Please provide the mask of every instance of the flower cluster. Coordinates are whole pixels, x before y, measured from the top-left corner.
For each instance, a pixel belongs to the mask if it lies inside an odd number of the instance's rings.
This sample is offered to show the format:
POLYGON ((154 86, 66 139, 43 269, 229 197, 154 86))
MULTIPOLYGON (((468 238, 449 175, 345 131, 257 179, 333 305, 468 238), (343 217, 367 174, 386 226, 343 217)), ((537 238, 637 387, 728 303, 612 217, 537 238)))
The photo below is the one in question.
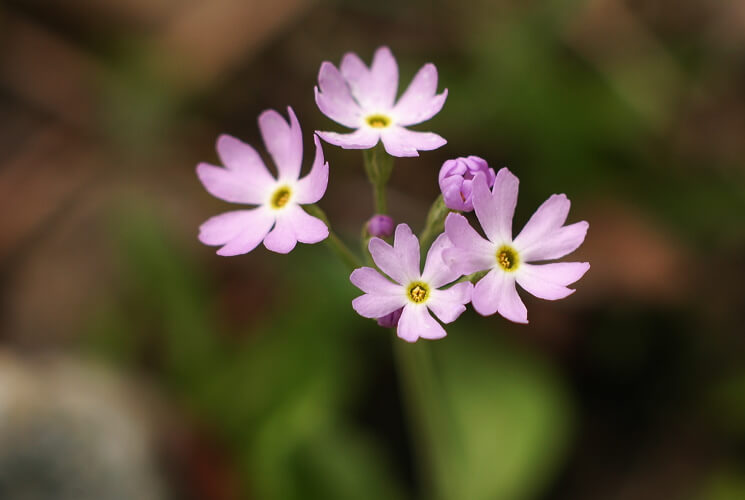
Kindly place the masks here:
POLYGON ((289 122, 273 109, 260 114, 258 121, 263 142, 279 173, 274 178, 253 147, 228 135, 219 136, 216 149, 223 166, 198 164, 197 175, 209 193, 226 201, 254 206, 248 209, 230 211, 210 218, 200 227, 199 240, 208 245, 219 246, 218 255, 231 256, 248 253, 262 243, 268 250, 288 254, 298 242, 311 244, 326 240, 352 270, 350 281, 364 293, 352 301, 353 309, 363 317, 376 319, 382 327, 396 328, 398 336, 407 341, 442 338, 447 334, 442 325, 456 321, 470 302, 477 313, 486 316, 498 313, 508 320, 527 324, 527 310, 518 293, 516 284, 531 295, 548 300, 563 299, 575 291, 568 287, 580 279, 590 267, 586 262, 546 262, 564 257, 582 245, 588 228, 587 221, 565 225, 571 203, 564 194, 551 196, 537 210, 519 234, 513 238, 512 221, 518 197, 518 178, 505 167, 496 173, 484 159, 474 155, 445 161, 438 176, 441 195, 434 203, 419 238, 403 222, 394 228, 394 220, 385 213, 385 189, 394 157, 414 156, 443 146, 447 141, 435 133, 414 131, 405 128, 429 120, 441 110, 447 97, 447 90, 437 94, 438 74, 434 64, 425 64, 397 101, 398 65, 387 46, 378 49, 369 68, 356 54, 346 53, 338 68, 328 61, 321 64, 314 101, 323 115, 354 131, 347 133, 315 131, 315 156, 309 173, 301 178, 303 136, 295 113, 288 107, 289 122), (330 230, 328 219, 316 204, 325 194, 330 173, 319 139, 346 149, 363 149, 366 170, 375 193, 376 213, 362 227, 367 251, 361 260, 330 230), (420 246, 428 247, 423 271, 420 266, 420 246), (384 241, 393 234, 393 244, 384 241))

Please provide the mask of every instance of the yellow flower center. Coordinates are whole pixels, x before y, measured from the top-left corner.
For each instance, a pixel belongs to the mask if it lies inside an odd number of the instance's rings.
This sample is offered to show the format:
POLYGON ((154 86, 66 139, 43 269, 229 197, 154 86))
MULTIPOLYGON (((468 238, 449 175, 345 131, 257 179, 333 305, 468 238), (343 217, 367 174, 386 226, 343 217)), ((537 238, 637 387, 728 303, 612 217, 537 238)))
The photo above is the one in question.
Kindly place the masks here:
POLYGON ((289 188, 284 186, 277 189, 272 196, 270 202, 272 208, 278 209, 284 207, 288 202, 291 196, 291 192, 289 188))
POLYGON ((408 295, 410 300, 418 304, 424 302, 428 298, 429 292, 429 288, 425 283, 421 282, 414 282, 409 285, 408 290, 408 295))
POLYGON ((518 254, 512 247, 505 245, 501 246, 496 253, 496 258, 498 263, 503 270, 510 272, 514 272, 519 265, 519 258, 518 254))
POLYGON ((375 114, 367 117, 366 121, 368 125, 374 128, 383 128, 387 127, 391 124, 392 120, 387 116, 380 114, 375 114))

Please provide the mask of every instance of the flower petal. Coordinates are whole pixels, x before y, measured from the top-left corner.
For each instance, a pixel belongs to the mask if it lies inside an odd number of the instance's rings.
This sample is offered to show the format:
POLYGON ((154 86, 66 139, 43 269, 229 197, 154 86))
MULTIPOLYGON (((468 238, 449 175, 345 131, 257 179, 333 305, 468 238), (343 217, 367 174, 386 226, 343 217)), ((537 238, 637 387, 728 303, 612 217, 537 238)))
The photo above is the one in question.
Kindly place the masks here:
POLYGON ((315 131, 325 142, 347 149, 368 149, 374 147, 378 142, 380 138, 380 133, 370 128, 361 128, 351 133, 343 134, 333 132, 315 131))
POLYGON ((396 228, 393 247, 379 238, 371 238, 368 248, 375 263, 382 271, 402 285, 406 285, 412 281, 416 281, 420 277, 419 268, 419 243, 417 238, 406 224, 399 224, 396 228))
POLYGON ((404 297, 404 293, 400 285, 392 282, 386 278, 375 269, 368 267, 363 267, 354 270, 350 276, 350 281, 361 290, 366 293, 376 295, 397 295, 404 297))
POLYGON ((352 300, 352 307, 357 313, 366 318, 376 319, 387 315, 404 306, 406 302, 406 298, 402 295, 381 295, 365 294, 352 300))
POLYGON ((274 215, 263 208, 249 210, 243 210, 227 212, 210 218, 200 226, 199 240, 203 243, 209 245, 225 245, 217 251, 218 255, 229 256, 247 253, 254 249, 265 237, 274 223, 274 215))
POLYGON ((405 224, 398 224, 395 230, 394 237, 394 248, 397 254, 402 267, 410 280, 416 280, 421 276, 420 267, 420 247, 418 239, 413 233, 409 226, 405 224))
POLYGON ((445 233, 441 233, 433 243, 428 251, 422 276, 422 280, 434 288, 438 288, 444 285, 452 282, 463 275, 454 267, 450 265, 443 260, 443 251, 448 248, 452 248, 453 245, 445 233))
POLYGON ((382 130, 381 137, 386 150, 391 156, 404 157, 419 156, 418 151, 427 151, 437 149, 448 142, 437 134, 430 132, 425 132, 413 131, 395 125, 382 130))
POLYGON ((459 317, 466 309, 465 305, 470 302, 473 288, 473 285, 469 282, 462 282, 444 290, 432 290, 430 299, 425 303, 437 317, 444 323, 450 323, 459 317))
POLYGON ((403 269, 397 253, 393 247, 386 242, 379 238, 375 237, 370 239, 368 246, 369 251, 375 263, 385 274, 389 276, 401 285, 407 284, 411 281, 408 277, 408 273, 403 269))
POLYGON ((433 339, 438 339, 446 336, 446 332, 442 326, 431 316, 426 306, 409 304, 404 307, 398 323, 397 331, 397 335, 401 338, 409 342, 415 342, 418 338, 433 339))
POLYGON ((297 203, 302 204, 314 203, 320 200, 325 193, 328 185, 329 169, 328 161, 324 163, 324 156, 320 141, 317 135, 314 135, 314 140, 316 151, 314 161, 310 172, 297 183, 296 188, 297 191, 295 199, 297 203))
POLYGON ((373 80, 374 98, 375 105, 385 109, 389 109, 393 106, 396 96, 399 78, 397 62, 388 47, 383 46, 377 49, 374 56, 370 71, 373 80))
POLYGON ((324 222, 317 218, 308 214, 299 205, 292 205, 279 212, 268 212, 276 221, 275 227, 266 237, 264 243, 269 250, 279 253, 287 253, 295 247, 297 242, 311 244, 319 242, 328 237, 329 231, 324 222))
POLYGON ((528 247, 541 240, 546 234, 555 230, 560 227, 565 223, 570 207, 570 202, 564 194, 554 194, 547 199, 536 211, 525 225, 518 236, 514 240, 516 246, 523 247, 528 247))
POLYGON ((495 244, 512 243, 512 221, 517 201, 519 181, 507 168, 503 168, 497 173, 492 192, 488 190, 486 178, 483 173, 478 173, 474 178, 472 184, 474 208, 478 219, 488 238, 495 244))
POLYGON ((324 222, 318 218, 310 215, 303 210, 300 206, 295 205, 287 208, 280 216, 279 219, 288 219, 292 227, 295 238, 301 243, 312 244, 322 241, 328 237, 329 233, 328 228, 324 222))
POLYGON ((396 117, 396 122, 400 125, 406 126, 420 123, 431 118, 440 111, 447 97, 447 88, 441 94, 435 95, 438 78, 436 66, 428 62, 417 73, 407 89, 395 105, 394 110, 396 117))
POLYGON ((302 135, 299 123, 292 108, 287 107, 290 120, 289 124, 276 110, 266 110, 259 117, 259 128, 266 147, 272 157, 279 174, 279 180, 289 180, 294 181, 298 179, 300 172, 303 150, 302 135))
POLYGON ((488 316, 497 312, 508 320, 520 323, 527 323, 527 310, 517 293, 514 276, 497 269, 493 269, 475 285, 472 295, 472 303, 476 311, 483 316, 488 316))
POLYGON ((398 85, 398 67, 396 61, 388 47, 381 47, 375 51, 372 66, 368 69, 356 54, 349 53, 344 56, 340 67, 341 73, 348 84, 355 99, 365 110, 382 112, 390 110, 393 106, 398 85))
POLYGON ((343 57, 339 69, 342 77, 345 82, 349 82, 350 88, 353 81, 358 86, 357 82, 369 80, 369 69, 359 56, 353 52, 348 52, 343 57))
POLYGON ((250 179, 254 184, 261 185, 270 185, 274 184, 275 180, 261 158, 257 151, 251 146, 236 138, 226 134, 223 134, 218 137, 216 144, 218 155, 223 165, 228 169, 236 172, 250 179))
POLYGON ((466 218, 460 214, 450 213, 447 218, 445 224, 445 232, 455 248, 446 248, 443 252, 443 258, 448 265, 453 266, 463 275, 492 268, 496 262, 496 249, 494 244, 485 239, 472 228, 466 218))
POLYGON ((561 227, 545 235, 539 240, 534 241, 532 245, 523 248, 523 241, 518 249, 523 260, 527 262, 555 259, 563 257, 569 254, 578 248, 584 240, 588 231, 589 225, 586 221, 584 221, 561 227))
POLYGON ((540 265, 522 264, 516 273, 517 283, 528 292, 537 297, 548 300, 556 300, 564 298, 573 293, 574 289, 567 288, 567 286, 577 281, 586 273, 590 266, 588 262, 563 262, 540 265))
POLYGON ((360 124, 362 112, 358 104, 354 99, 344 78, 337 68, 332 64, 328 62, 324 62, 321 66, 318 77, 320 91, 316 87, 315 92, 316 102, 319 108, 326 116, 343 125, 353 128, 357 128, 360 124))
POLYGON ((269 178, 269 182, 257 182, 241 171, 237 171, 211 165, 201 162, 197 167, 197 175, 207 191, 212 195, 228 202, 260 205, 265 202, 269 191, 272 187, 273 179, 269 178))

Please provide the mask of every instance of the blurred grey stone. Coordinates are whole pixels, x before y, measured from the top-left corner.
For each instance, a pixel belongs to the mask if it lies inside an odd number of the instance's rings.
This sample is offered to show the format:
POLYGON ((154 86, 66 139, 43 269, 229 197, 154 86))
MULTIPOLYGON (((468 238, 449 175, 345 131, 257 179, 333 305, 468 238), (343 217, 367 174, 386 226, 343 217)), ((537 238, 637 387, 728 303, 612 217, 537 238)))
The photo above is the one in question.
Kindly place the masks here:
POLYGON ((104 370, 83 365, 73 360, 51 360, 28 362, 0 351, 0 498, 12 500, 157 500, 165 498, 164 483, 159 475, 148 420, 131 387, 104 370))

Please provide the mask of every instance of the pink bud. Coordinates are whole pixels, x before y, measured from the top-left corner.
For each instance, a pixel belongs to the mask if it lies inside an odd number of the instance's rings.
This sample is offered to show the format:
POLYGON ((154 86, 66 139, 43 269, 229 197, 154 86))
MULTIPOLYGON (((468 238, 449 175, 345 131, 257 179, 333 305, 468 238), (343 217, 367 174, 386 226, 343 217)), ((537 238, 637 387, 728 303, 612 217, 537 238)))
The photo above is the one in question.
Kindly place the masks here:
POLYGON ((473 211, 472 190, 472 180, 478 172, 484 172, 489 189, 493 186, 496 174, 493 169, 489 167, 485 160, 476 156, 469 156, 448 160, 443 163, 439 175, 439 183, 445 204, 449 209, 467 212, 473 211))
POLYGON ((386 215, 376 214, 367 222, 367 230, 371 236, 382 237, 388 237, 393 234, 394 226, 394 222, 392 218, 386 215))

